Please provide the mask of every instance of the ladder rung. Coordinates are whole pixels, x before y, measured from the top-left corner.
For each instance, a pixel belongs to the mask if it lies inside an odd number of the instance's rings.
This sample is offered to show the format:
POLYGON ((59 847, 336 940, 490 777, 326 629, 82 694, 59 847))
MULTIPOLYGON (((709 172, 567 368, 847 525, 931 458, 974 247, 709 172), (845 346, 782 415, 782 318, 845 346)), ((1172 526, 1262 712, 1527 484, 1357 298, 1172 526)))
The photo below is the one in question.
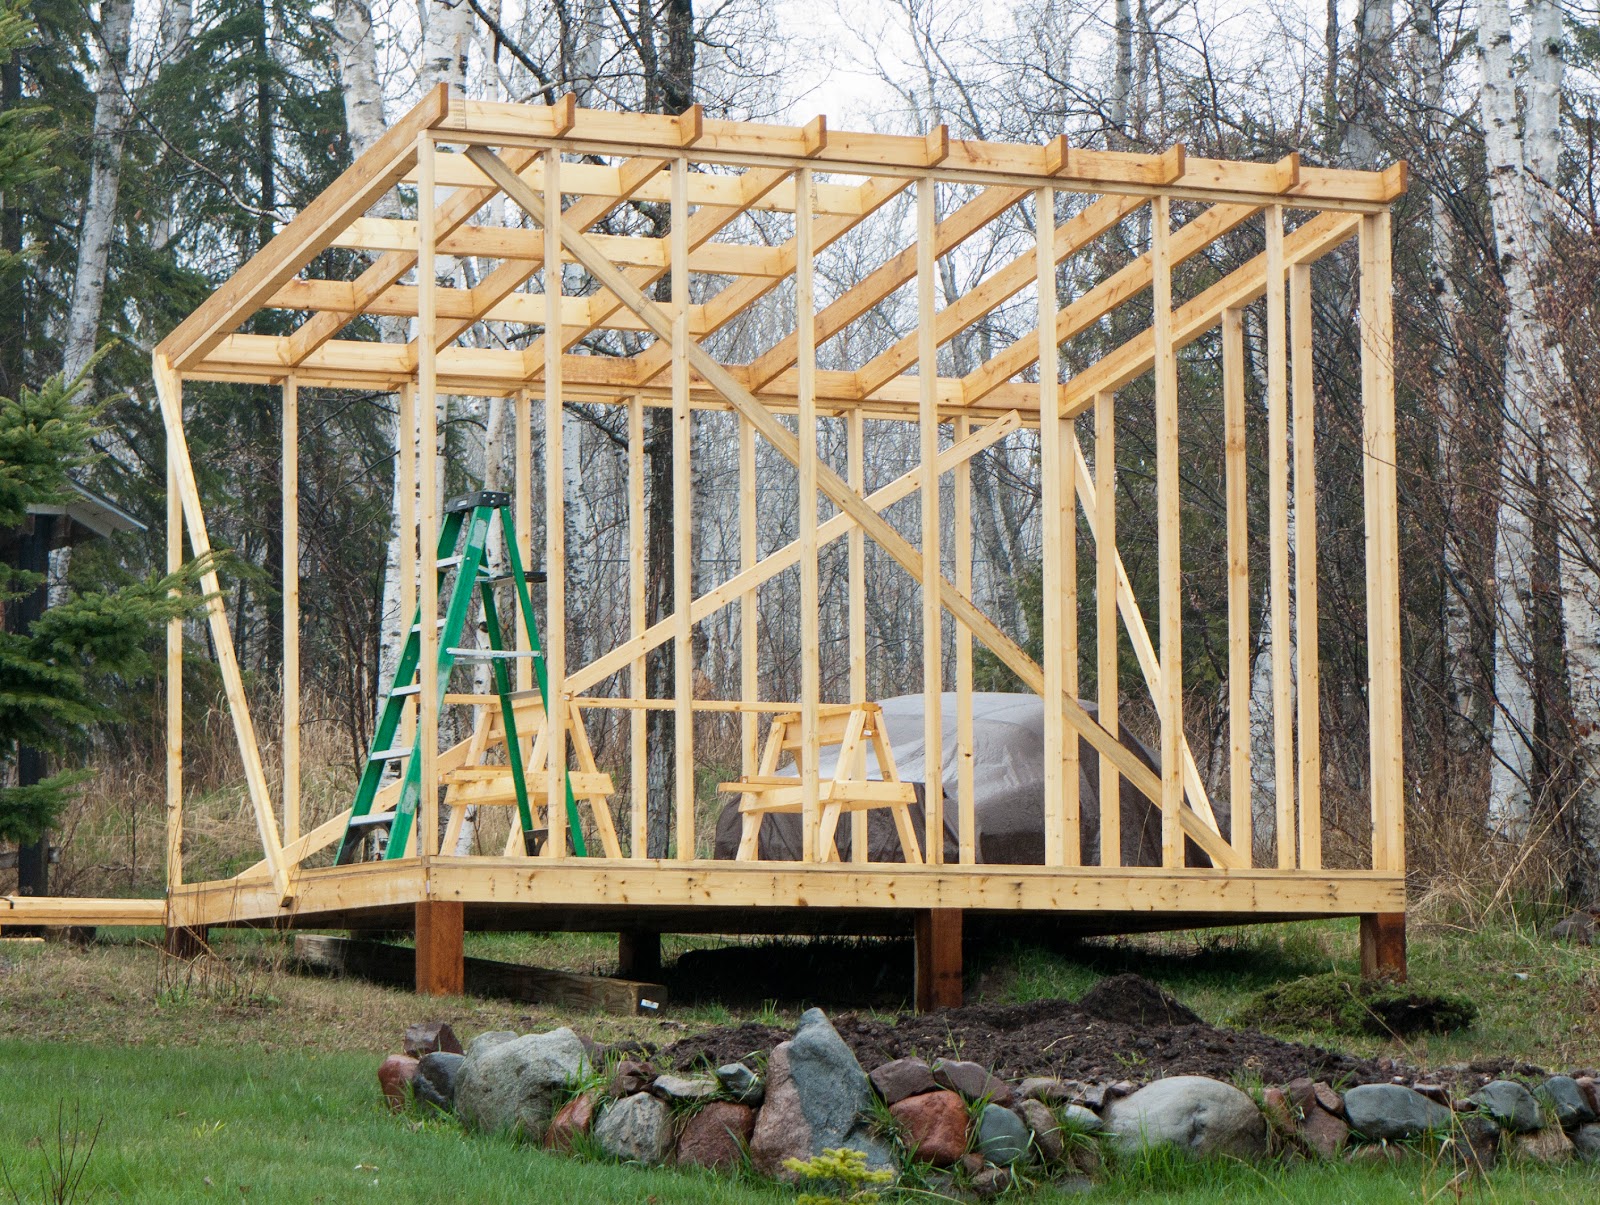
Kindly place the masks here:
POLYGON ((369 761, 384 761, 401 759, 410 756, 414 751, 414 747, 408 746, 406 747, 397 747, 386 750, 375 750, 369 756, 369 761))
POLYGON ((461 555, 454 555, 436 560, 436 569, 443 570, 461 565, 463 558, 461 555))
POLYGON ((500 650, 450 648, 445 650, 448 655, 459 658, 485 660, 529 658, 542 659, 544 654, 540 651, 500 650))
MULTIPOLYGON (((489 575, 480 574, 476 581, 481 585, 500 585, 517 580, 515 574, 489 575)), ((547 575, 542 571, 529 570, 524 572, 523 579, 530 584, 543 584, 547 582, 547 575)))
POLYGON ((419 694, 421 690, 421 683, 413 683, 413 684, 392 689, 390 693, 392 697, 401 697, 419 694))
MULTIPOLYGON (((446 618, 441 618, 436 621, 435 628, 440 630, 445 626, 446 618)), ((410 631, 413 633, 420 633, 421 629, 421 623, 411 625, 410 631)))

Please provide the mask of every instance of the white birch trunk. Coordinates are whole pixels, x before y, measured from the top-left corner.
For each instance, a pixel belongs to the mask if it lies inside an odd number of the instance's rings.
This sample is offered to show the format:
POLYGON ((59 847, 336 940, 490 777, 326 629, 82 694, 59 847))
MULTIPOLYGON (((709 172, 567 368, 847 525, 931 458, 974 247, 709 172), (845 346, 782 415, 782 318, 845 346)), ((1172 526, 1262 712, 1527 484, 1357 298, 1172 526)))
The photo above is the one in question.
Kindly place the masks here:
POLYGON ((1534 696, 1530 590, 1534 557, 1532 519, 1539 450, 1543 435, 1530 349, 1538 344, 1539 326, 1529 269, 1529 244, 1533 223, 1518 124, 1508 0, 1484 0, 1479 9, 1480 95, 1491 215, 1507 298, 1505 371, 1495 561, 1496 619, 1494 670, 1495 711, 1488 820, 1491 830, 1516 841, 1526 835, 1530 816, 1533 751, 1534 696))
POLYGON ((419 78, 425 89, 444 82, 460 93, 465 87, 466 59, 471 13, 467 0, 423 0, 421 11, 423 23, 423 42, 419 78))
MULTIPOLYGON (((192 32, 193 18, 193 0, 165 0, 161 8, 159 35, 160 39, 159 56, 156 71, 164 71, 173 65, 187 52, 192 32)), ((157 215, 152 222, 149 244, 152 250, 161 251, 170 243, 176 223, 176 209, 170 208, 165 212, 157 215)), ((175 207, 177 202, 175 197, 170 204, 175 207)))

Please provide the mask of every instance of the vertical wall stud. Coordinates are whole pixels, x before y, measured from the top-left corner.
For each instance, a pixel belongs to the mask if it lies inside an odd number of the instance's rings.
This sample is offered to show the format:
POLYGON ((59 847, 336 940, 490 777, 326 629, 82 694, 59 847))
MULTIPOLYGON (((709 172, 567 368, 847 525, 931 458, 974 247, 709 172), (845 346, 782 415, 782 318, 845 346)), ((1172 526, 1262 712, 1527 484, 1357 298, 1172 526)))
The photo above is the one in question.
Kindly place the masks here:
MULTIPOLYGON (((973 741, 973 638, 970 627, 958 621, 955 625, 956 650, 958 857, 961 864, 970 865, 976 862, 975 796, 973 741)), ((954 473, 954 548, 956 587, 964 596, 973 597, 973 564, 971 490, 971 458, 962 461, 954 473)), ((954 437, 958 444, 971 433, 972 424, 969 416, 961 415, 955 420, 954 437)))
POLYGON ((1181 626, 1181 561, 1179 501, 1179 427, 1176 360, 1172 325, 1172 255, 1169 201, 1163 195, 1151 201, 1154 361, 1157 457, 1158 578, 1161 697, 1157 701, 1161 725, 1161 796, 1163 865, 1172 868, 1183 866, 1183 842, 1179 813, 1183 805, 1182 745, 1183 741, 1183 672, 1181 626))
MULTIPOLYGON (((866 635, 865 628, 865 540, 861 527, 853 525, 848 536, 848 582, 849 700, 855 704, 867 699, 866 635)), ((850 410, 847 420, 847 468, 848 484, 853 492, 865 497, 865 420, 859 408, 850 410)), ((868 859, 868 813, 857 809, 850 814, 852 862, 865 863, 868 859)))
MULTIPOLYGON (((1118 556, 1116 539, 1115 393, 1107 392, 1095 396, 1095 425, 1096 641, 1099 723, 1120 739, 1117 606, 1118 556)), ((1098 768, 1101 867, 1121 866, 1121 834, 1120 773, 1102 758, 1098 768)))
POLYGON ((417 401, 422 431, 419 449, 421 556, 419 589, 420 619, 419 717, 421 816, 415 844, 425 866, 438 848, 438 795, 437 762, 440 695, 437 617, 438 613, 437 542, 441 522, 436 439, 438 320, 437 316, 435 150, 431 137, 424 133, 418 139, 418 263, 419 308, 417 401))
POLYGON ((564 292, 563 259, 560 229, 562 218, 561 153, 552 147, 544 155, 544 289, 545 301, 544 432, 546 535, 546 626, 544 634, 547 708, 546 723, 547 778, 546 789, 547 840, 543 852, 554 859, 567 857, 568 821, 565 807, 568 725, 566 674, 565 538, 563 420, 564 403, 562 297, 564 292))
POLYGON ((299 430, 298 417, 298 384, 292 375, 282 385, 281 504, 283 597, 282 601, 283 656, 282 677, 283 840, 289 844, 299 839, 301 823, 301 739, 299 582, 298 481, 299 430))
POLYGON ((695 858, 695 802, 693 702, 693 627, 690 615, 693 591, 692 444, 692 415, 689 390, 688 331, 689 304, 687 159, 681 156, 672 160, 670 245, 672 318, 673 492, 673 525, 677 544, 674 566, 675 641, 674 646, 676 767, 675 780, 677 857, 685 862, 695 858))
POLYGON ((942 770, 942 611, 939 592, 942 575, 940 535, 938 375, 935 306, 935 236, 937 183, 931 175, 917 181, 917 281, 919 414, 921 481, 920 489, 922 548, 922 596, 925 778, 925 862, 936 865, 943 862, 944 840, 942 770))
POLYGON ((1292 636, 1290 610, 1289 479, 1286 281, 1283 239, 1283 207, 1272 206, 1265 209, 1268 401, 1270 628, 1271 634, 1276 811, 1275 842, 1279 869, 1292 869, 1296 862, 1292 636))
MULTIPOLYGON (((644 634, 646 623, 646 566, 644 492, 644 439, 642 398, 637 393, 628 399, 629 585, 630 636, 636 640, 644 634)), ((648 714, 642 707, 630 710, 631 855, 635 858, 644 858, 648 851, 648 759, 647 738, 648 714)), ((635 701, 645 699, 648 687, 645 655, 640 655, 630 662, 630 692, 635 701)))
POLYGON ((797 176, 795 222, 796 260, 796 311, 798 390, 798 439, 799 443, 798 488, 800 557, 801 687, 801 722, 802 856, 806 862, 827 860, 832 849, 817 849, 820 744, 819 715, 820 694, 819 583, 817 528, 818 523, 815 306, 813 274, 814 240, 814 183, 811 169, 802 167, 797 176))
POLYGON ((1291 340, 1293 363, 1293 419, 1296 629, 1300 868, 1308 870, 1321 869, 1320 730, 1320 686, 1317 557, 1317 515, 1315 461, 1315 409, 1311 276, 1310 265, 1296 265, 1290 271, 1291 340))
POLYGON ((1248 560, 1248 507, 1246 461, 1247 446, 1243 314, 1238 308, 1225 309, 1222 321, 1228 581, 1228 656, 1229 740, 1231 844, 1249 866, 1252 855, 1251 759, 1250 754, 1251 605, 1248 560))
POLYGON ((1066 865, 1067 802, 1065 780, 1067 732, 1063 711, 1066 666, 1063 597, 1067 587, 1063 574, 1063 551, 1067 538, 1061 501, 1066 480, 1062 452, 1059 377, 1059 354, 1056 330, 1057 293, 1055 278, 1055 250, 1054 189, 1044 187, 1035 192, 1036 270, 1038 325, 1043 617, 1044 795, 1044 855, 1046 866, 1066 865))

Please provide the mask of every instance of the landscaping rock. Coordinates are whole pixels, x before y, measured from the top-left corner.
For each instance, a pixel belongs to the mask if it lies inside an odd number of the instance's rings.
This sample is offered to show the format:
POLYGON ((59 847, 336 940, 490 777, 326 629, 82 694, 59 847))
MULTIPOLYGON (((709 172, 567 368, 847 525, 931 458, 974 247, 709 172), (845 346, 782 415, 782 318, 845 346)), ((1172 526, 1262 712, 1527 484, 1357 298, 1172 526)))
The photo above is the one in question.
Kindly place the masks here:
POLYGON ((1344 1100, 1339 1093, 1326 1083, 1319 1082, 1313 1085, 1313 1091, 1317 1104, 1326 1111, 1336 1116, 1345 1116, 1344 1100))
POLYGON ((1281 1088, 1269 1087, 1262 1091, 1262 1111, 1269 1125, 1280 1134, 1291 1134, 1295 1128, 1295 1114, 1287 1095, 1281 1088))
POLYGON ((447 1022, 436 1021, 415 1023, 407 1027, 404 1035, 403 1048, 407 1054, 419 1058, 427 1054, 438 1052, 463 1054, 463 1049, 451 1026, 447 1022))
POLYGON ((1303 1115, 1309 1112, 1318 1105, 1312 1079, 1301 1077, 1291 1081, 1285 1086, 1284 1091, 1289 1100, 1303 1115))
POLYGON ((978 1149, 989 1162, 998 1165, 1007 1165, 1026 1158, 1028 1153, 1029 1130, 1021 1118, 1010 1109, 995 1103, 984 1105, 977 1122, 976 1136, 978 1149))
POLYGON ((1447 1145, 1457 1164, 1473 1169, 1491 1170, 1498 1162, 1501 1143, 1501 1128, 1487 1115, 1479 1113, 1466 1113, 1458 1117, 1458 1129, 1447 1145))
POLYGON ((608 1088, 609 1095, 619 1098, 632 1095, 647 1089, 657 1076, 655 1069, 647 1062, 624 1059, 617 1064, 608 1088))
POLYGON ((461 1068, 466 1061, 464 1055, 447 1052, 435 1052, 423 1056, 419 1061, 416 1074, 412 1082, 412 1089, 416 1098, 446 1112, 453 1112, 456 1087, 461 1068))
POLYGON ((573 1031, 565 1027, 543 1034, 534 1034, 482 1046, 482 1039, 475 1040, 458 1077, 455 1100, 457 1113, 468 1128, 492 1132, 509 1131, 540 1139, 554 1112, 554 1097, 567 1083, 589 1072, 589 1062, 582 1043, 573 1031))
POLYGON ((1054 1162, 1060 1158, 1064 1149, 1064 1141, 1059 1123, 1049 1108, 1037 1100, 1025 1099, 1016 1106, 1016 1112, 1026 1124, 1031 1135, 1033 1145, 1045 1162, 1054 1162))
POLYGON ((1111 1105, 1106 1116, 1107 1127, 1126 1151, 1145 1146, 1173 1145, 1197 1156, 1224 1155, 1247 1160, 1267 1153, 1267 1123, 1253 1100, 1234 1086, 1199 1076, 1179 1076, 1158 1080, 1111 1105))
POLYGON ((1100 1116, 1088 1108, 1075 1104, 1068 1104, 1062 1109, 1061 1116, 1066 1127, 1080 1133, 1097 1133, 1103 1129, 1104 1123, 1100 1116))
POLYGON ((677 1145, 677 1163, 716 1169, 731 1169, 739 1165, 744 1147, 750 1140, 755 1122, 755 1109, 748 1105, 729 1101, 714 1101, 694 1113, 685 1124, 677 1145))
POLYGON ((864 1152, 869 1169, 890 1168, 894 1163, 888 1147, 869 1132, 860 1115, 871 1105, 872 1095, 866 1074, 821 1009, 811 1008, 802 1015, 794 1038, 775 1047, 770 1058, 765 1103, 759 1113, 751 1142, 751 1156, 757 1171, 770 1177, 794 1181, 797 1176, 783 1167, 786 1158, 810 1159, 825 1149, 847 1147, 864 1152))
POLYGON ((685 1102, 709 1099, 717 1094, 719 1087, 718 1081, 711 1076, 687 1077, 670 1074, 662 1074, 652 1081, 648 1091, 667 1102, 685 1102))
POLYGON ((1596 1120, 1594 1108, 1577 1080, 1569 1076, 1556 1075, 1548 1078, 1535 1092, 1535 1096, 1550 1108, 1562 1129, 1570 1130, 1596 1120))
POLYGON ((1322 1158, 1330 1160, 1338 1157, 1347 1145, 1351 1128, 1345 1121, 1314 1105, 1304 1113, 1297 1132, 1307 1150, 1322 1158))
POLYGON ((907 1097, 889 1106, 890 1113, 905 1130, 905 1141, 917 1160, 929 1162, 942 1168, 957 1163, 966 1151, 968 1118, 966 1105, 958 1093, 947 1090, 935 1090, 907 1097))
POLYGON ((1600 1085, 1590 1076, 1578 1076, 1575 1081, 1589 1104, 1596 1114, 1596 1120, 1600 1120, 1600 1085))
POLYGON ((901 1058, 879 1066, 870 1073, 869 1079, 880 1097, 891 1106, 903 1100, 916 1095, 935 1091, 939 1086, 935 1081, 929 1065, 919 1058, 901 1058))
POLYGON ((986 1100, 1005 1108, 1016 1100, 1016 1090, 1008 1083, 993 1076, 986 1068, 974 1062, 941 1060, 936 1060, 931 1069, 932 1077, 939 1086, 958 1092, 969 1101, 986 1100))
POLYGON ((589 1132, 593 1124, 596 1108, 596 1094, 585 1092, 572 1099, 556 1113, 544 1135, 543 1144, 546 1149, 565 1152, 571 1150, 575 1137, 589 1132))
POLYGON ((385 1058, 378 1070, 377 1076, 381 1092, 389 1109, 396 1113, 403 1112, 408 1106, 411 1094, 411 1085, 417 1071, 418 1059, 409 1055, 392 1055, 385 1058))
POLYGON ((989 1199, 999 1196, 1010 1187, 1012 1180, 1011 1172, 1001 1167, 990 1167, 979 1172, 971 1178, 969 1188, 973 1195, 981 1199, 989 1199))
POLYGON ((467 1046, 465 1053, 469 1058, 476 1053, 486 1052, 490 1047, 516 1039, 519 1035, 513 1031, 487 1031, 474 1038, 467 1046))
POLYGON ((1513 1151, 1518 1158, 1526 1161, 1549 1166, 1559 1165, 1571 1161, 1575 1156, 1574 1144, 1559 1127, 1550 1127, 1539 1131, 1517 1133, 1513 1140, 1513 1151))
POLYGON ((1022 1080, 1018 1090, 1018 1095, 1025 1100, 1037 1100, 1049 1105, 1062 1104, 1074 1099, 1074 1094, 1071 1088, 1059 1079, 1043 1077, 1030 1077, 1022 1080))
POLYGON ((662 1163, 673 1146, 670 1111, 665 1103, 649 1093, 638 1093, 611 1103, 602 1113, 593 1130, 594 1140, 608 1156, 620 1160, 652 1165, 662 1163))
POLYGON ((764 1085, 753 1070, 741 1063, 731 1063, 717 1068, 715 1072, 716 1079, 723 1089, 734 1101, 749 1105, 759 1105, 764 1097, 764 1085))
POLYGON ((1503 1129, 1512 1133, 1530 1133, 1541 1128, 1543 1120, 1537 1100, 1522 1084, 1507 1080, 1495 1080, 1468 1097, 1468 1103, 1473 1104, 1497 1122, 1503 1129))
POLYGON ((1578 1127, 1570 1134, 1577 1156, 1587 1162, 1600 1161, 1600 1123, 1588 1123, 1578 1127))
POLYGON ((1412 1088, 1420 1094, 1444 1106, 1449 1107, 1451 1103, 1450 1094, 1443 1085, 1427 1083, 1413 1083, 1412 1088))
POLYGON ((1594 940, 1596 924, 1595 916, 1587 911, 1577 911, 1552 926, 1548 934, 1552 940, 1566 940, 1578 945, 1591 945, 1594 940))
POLYGON ((1392 1141, 1418 1137, 1428 1132, 1448 1129, 1454 1120, 1452 1111, 1403 1086, 1390 1084, 1369 1084, 1351 1088, 1344 1096, 1345 1110, 1352 1128, 1366 1139, 1392 1141))

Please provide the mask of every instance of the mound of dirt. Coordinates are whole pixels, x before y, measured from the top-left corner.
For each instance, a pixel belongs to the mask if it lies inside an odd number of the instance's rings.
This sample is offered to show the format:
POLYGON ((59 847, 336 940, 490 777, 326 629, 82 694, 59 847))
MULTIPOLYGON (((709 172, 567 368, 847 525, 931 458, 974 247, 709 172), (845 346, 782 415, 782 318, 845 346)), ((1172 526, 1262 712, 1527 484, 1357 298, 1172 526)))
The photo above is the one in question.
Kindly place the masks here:
MULTIPOLYGON (((849 1013, 832 1017, 836 1028, 866 1070, 903 1056, 972 1060, 1009 1079, 1045 1075, 1092 1082, 1128 1080, 1138 1083, 1163 1076, 1190 1074, 1229 1080, 1241 1072, 1259 1075, 1267 1083, 1285 1083, 1301 1075, 1320 1080, 1374 1082, 1388 1079, 1393 1069, 1317 1047, 1282 1041, 1255 1031, 1219 1028, 1196 1020, 1160 1023, 1162 1009, 1175 1018, 1195 1016, 1156 987, 1141 980, 1142 987, 1124 983, 1109 989, 1093 1002, 1095 1011, 1066 1000, 1042 1000, 1014 1006, 978 1005, 926 1014, 903 1014, 893 1019, 849 1013)), ((749 1023, 706 1031, 671 1044, 658 1057, 658 1064, 686 1068, 699 1064, 717 1065, 766 1051, 793 1035, 788 1029, 749 1023)))
POLYGON ((1163 1025, 1167 1026, 1203 1024, 1202 1018, 1153 983, 1136 974, 1124 973, 1103 980, 1093 986, 1078 1002, 1078 1007, 1091 1016, 1105 1021, 1143 1026, 1163 1025))

